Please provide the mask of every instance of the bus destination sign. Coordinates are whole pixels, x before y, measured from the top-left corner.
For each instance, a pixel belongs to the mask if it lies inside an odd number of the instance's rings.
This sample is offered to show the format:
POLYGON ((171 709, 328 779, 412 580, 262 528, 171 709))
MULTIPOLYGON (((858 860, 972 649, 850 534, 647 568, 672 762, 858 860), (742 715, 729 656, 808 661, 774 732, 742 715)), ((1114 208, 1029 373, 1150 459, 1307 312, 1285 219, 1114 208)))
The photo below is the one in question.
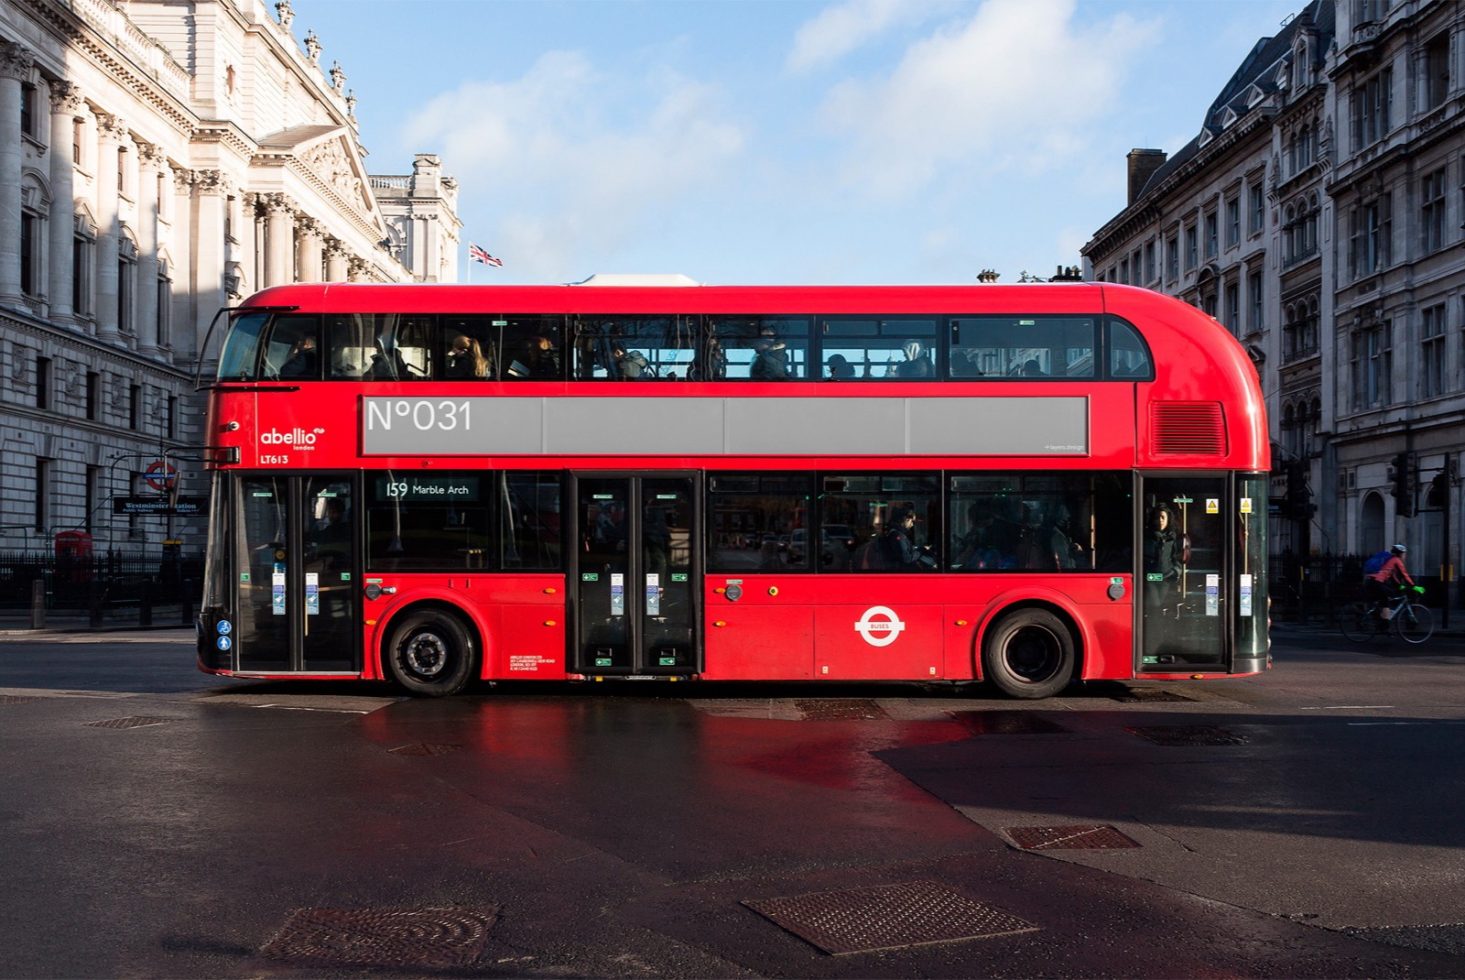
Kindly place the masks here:
POLYGON ((405 475, 398 478, 383 477, 376 480, 376 497, 380 500, 393 500, 407 502, 426 502, 430 501, 476 503, 479 499, 479 478, 474 476, 452 477, 405 475))

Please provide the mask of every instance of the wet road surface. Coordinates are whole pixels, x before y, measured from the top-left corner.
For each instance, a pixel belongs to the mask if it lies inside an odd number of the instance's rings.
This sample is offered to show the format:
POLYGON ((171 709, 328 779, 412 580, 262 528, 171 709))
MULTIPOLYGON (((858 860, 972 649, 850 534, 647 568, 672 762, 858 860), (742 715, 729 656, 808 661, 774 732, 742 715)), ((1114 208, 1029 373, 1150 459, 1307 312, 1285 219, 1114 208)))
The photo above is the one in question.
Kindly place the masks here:
POLYGON ((502 687, 447 701, 406 701, 385 687, 230 682, 193 673, 189 634, 169 633, 0 639, 0 829, 0 974, 11 976, 144 975, 275 976, 1465 976, 1465 776, 1465 649, 1446 643, 1399 656, 1305 635, 1279 637, 1278 670, 1262 678, 1214 683, 1103 685, 1036 705, 913 687, 632 687, 617 695, 586 687, 502 687))

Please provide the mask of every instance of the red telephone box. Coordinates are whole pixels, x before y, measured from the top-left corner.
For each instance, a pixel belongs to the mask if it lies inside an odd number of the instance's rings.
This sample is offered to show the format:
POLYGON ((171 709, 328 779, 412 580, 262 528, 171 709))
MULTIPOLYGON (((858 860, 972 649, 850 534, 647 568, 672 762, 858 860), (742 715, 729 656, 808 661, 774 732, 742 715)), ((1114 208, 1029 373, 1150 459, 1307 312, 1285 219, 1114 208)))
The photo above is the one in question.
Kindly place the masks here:
POLYGON ((58 576, 64 581, 74 584, 90 582, 93 576, 93 540, 90 532, 79 530, 56 532, 54 545, 58 576))

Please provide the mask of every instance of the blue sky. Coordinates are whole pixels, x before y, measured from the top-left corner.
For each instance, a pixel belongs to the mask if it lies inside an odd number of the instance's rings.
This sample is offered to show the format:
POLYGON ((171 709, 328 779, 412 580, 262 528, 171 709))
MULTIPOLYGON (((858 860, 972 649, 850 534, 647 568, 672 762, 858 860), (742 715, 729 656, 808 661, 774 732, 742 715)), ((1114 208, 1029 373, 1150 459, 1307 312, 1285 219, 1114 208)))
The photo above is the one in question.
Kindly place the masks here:
POLYGON ((502 270, 472 265, 473 282, 568 282, 599 272, 682 273, 706 283, 971 283, 983 268, 997 269, 1005 282, 1079 261, 1078 248, 1125 204, 1125 155, 1133 146, 1177 150, 1197 132, 1205 109, 1257 40, 1275 33, 1304 0, 610 0, 294 0, 296 37, 313 28, 324 44, 323 66, 339 60, 359 101, 357 114, 372 173, 407 173, 414 152, 436 152, 459 181, 463 235, 505 261, 502 270))

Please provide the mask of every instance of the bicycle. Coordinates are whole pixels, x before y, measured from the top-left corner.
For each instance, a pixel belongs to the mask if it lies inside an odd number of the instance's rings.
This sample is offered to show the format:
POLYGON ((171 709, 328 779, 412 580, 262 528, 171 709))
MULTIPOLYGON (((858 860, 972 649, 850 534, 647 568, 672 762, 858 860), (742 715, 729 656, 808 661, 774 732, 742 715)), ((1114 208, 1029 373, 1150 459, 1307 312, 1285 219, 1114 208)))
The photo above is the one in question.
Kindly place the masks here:
POLYGON ((1340 608, 1338 620, 1339 628, 1350 641, 1364 643, 1393 631, 1403 640, 1412 644, 1421 644, 1432 636, 1434 628, 1432 614, 1422 603, 1411 601, 1411 597, 1423 593, 1423 588, 1415 586, 1385 600, 1372 602, 1354 601, 1340 608))

